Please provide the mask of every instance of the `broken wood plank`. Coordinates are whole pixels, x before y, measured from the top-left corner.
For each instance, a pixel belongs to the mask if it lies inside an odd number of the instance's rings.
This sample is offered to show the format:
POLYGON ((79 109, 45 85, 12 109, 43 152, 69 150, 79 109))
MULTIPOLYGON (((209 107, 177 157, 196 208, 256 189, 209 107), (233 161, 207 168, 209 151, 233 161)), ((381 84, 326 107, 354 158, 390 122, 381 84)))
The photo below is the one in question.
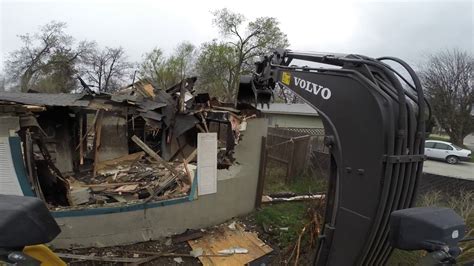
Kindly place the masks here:
POLYGON ((135 263, 141 261, 141 259, 134 258, 130 258, 110 257, 111 256, 104 257, 92 255, 82 255, 76 254, 58 253, 54 253, 59 257, 64 258, 75 259, 93 261, 115 262, 130 263, 135 263))
POLYGON ((185 159, 183 159, 183 166, 185 170, 186 174, 188 178, 185 183, 189 185, 190 184, 192 183, 193 178, 188 167, 188 165, 185 159))
POLYGON ((244 254, 234 254, 230 256, 222 257, 200 256, 198 258, 204 266, 219 265, 245 265, 271 252, 273 249, 258 238, 256 233, 247 232, 242 230, 241 227, 237 227, 237 230, 232 230, 225 226, 209 232, 199 239, 187 241, 194 251, 195 250, 201 248, 207 254, 218 254, 219 251, 231 248, 239 247, 248 250, 248 253, 244 254))
POLYGON ((79 122, 78 120, 79 126, 79 149, 80 165, 83 165, 84 163, 84 153, 83 136, 83 122, 84 124, 83 118, 83 114, 81 113, 79 113, 79 122))
POLYGON ((191 162, 196 157, 197 153, 197 149, 194 149, 192 153, 188 155, 186 159, 185 159, 187 163, 191 162))
POLYGON ((155 98, 154 88, 151 84, 147 83, 149 84, 144 84, 143 86, 139 87, 137 87, 142 94, 147 97, 153 99, 155 98))
POLYGON ((139 182, 124 182, 120 183, 111 183, 93 184, 81 184, 78 186, 84 187, 88 187, 92 188, 97 187, 115 187, 127 185, 133 185, 141 183, 139 182))
POLYGON ((31 105, 24 105, 22 106, 26 108, 27 109, 29 110, 27 111, 36 112, 42 112, 46 110, 46 107, 45 106, 31 105))
POLYGON ((153 158, 159 163, 161 164, 172 173, 176 176, 179 176, 179 173, 167 162, 163 159, 147 145, 140 139, 135 135, 133 137, 132 135, 132 140, 149 155, 153 158))
POLYGON ((182 155, 180 156, 184 157, 183 153, 183 149, 187 146, 187 143, 186 143, 182 146, 180 145, 179 138, 176 138, 176 142, 179 148, 178 148, 170 158, 169 161, 173 161, 179 156, 177 155, 182 155))
POLYGON ((285 202, 304 201, 308 201, 312 200, 323 199, 325 198, 325 194, 316 194, 314 195, 305 195, 297 196, 286 198, 273 198, 269 196, 266 195, 262 196, 262 203, 274 203, 285 202))
POLYGON ((207 132, 200 124, 196 124, 196 129, 197 127, 199 131, 203 133, 207 133, 207 132))
POLYGON ((160 183, 157 188, 145 201, 145 203, 149 202, 151 200, 155 197, 157 196, 175 182, 176 177, 172 176, 169 176, 169 178, 160 183))
POLYGON ((118 202, 126 203, 127 201, 125 198, 119 195, 108 195, 117 201, 118 202))
POLYGON ((45 202, 46 202, 38 177, 37 172, 35 168, 34 156, 33 141, 31 136, 31 132, 28 128, 25 133, 25 140, 24 144, 25 156, 25 163, 27 168, 28 174, 28 178, 35 194, 41 199, 45 202))
MULTIPOLYGON (((81 136, 83 142, 87 137, 88 135, 95 127, 95 125, 99 112, 102 110, 97 110, 95 116, 91 125, 84 135, 85 136, 81 136)), ((79 144, 78 144, 75 149, 76 151, 79 147, 79 144)))
POLYGON ((95 125, 94 145, 94 166, 93 173, 92 177, 95 178, 97 173, 98 159, 99 155, 99 151, 101 143, 101 133, 102 127, 103 111, 99 112, 95 125))
POLYGON ((154 256, 144 257, 146 258, 141 258, 140 261, 133 263, 127 264, 130 266, 138 266, 152 261, 157 259, 161 257, 160 255, 152 255, 154 256))
POLYGON ((187 231, 181 234, 175 235, 171 237, 173 245, 174 244, 185 242, 191 240, 197 239, 202 237, 203 236, 203 232, 199 230, 187 230, 187 231))
POLYGON ((129 250, 131 251, 126 251, 132 253, 150 255, 154 255, 162 257, 193 257, 192 255, 184 253, 163 252, 161 253, 159 252, 145 251, 129 250))
POLYGON ((209 132, 209 131, 206 120, 203 115, 204 114, 200 113, 199 114, 201 118, 201 121, 204 126, 205 131, 208 132, 209 132))
POLYGON ((138 184, 134 184, 132 185, 124 185, 119 187, 114 190, 114 192, 123 192, 128 193, 135 192, 137 189, 139 185, 138 184))
POLYGON ((97 169, 97 173, 100 174, 107 174, 108 172, 114 172, 114 170, 121 170, 116 168, 122 168, 124 172, 125 171, 133 165, 133 164, 144 156, 145 152, 141 151, 142 152, 138 152, 130 154, 129 154, 113 159, 96 163, 95 164, 97 169), (110 170, 110 169, 114 169, 111 171, 110 170))
MULTIPOLYGON (((196 257, 190 254, 183 253, 163 252, 163 253, 148 251, 142 251, 130 250, 132 251, 127 251, 127 252, 139 254, 152 255, 159 257, 196 257)), ((231 256, 228 254, 202 254, 197 257, 226 257, 231 256)))

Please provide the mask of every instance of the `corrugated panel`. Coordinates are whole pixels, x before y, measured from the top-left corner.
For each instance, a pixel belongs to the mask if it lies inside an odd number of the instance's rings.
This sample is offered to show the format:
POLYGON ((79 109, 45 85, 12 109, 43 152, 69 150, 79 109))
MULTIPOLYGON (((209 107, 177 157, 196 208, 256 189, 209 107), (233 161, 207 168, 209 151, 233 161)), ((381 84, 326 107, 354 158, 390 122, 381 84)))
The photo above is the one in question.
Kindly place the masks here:
POLYGON ((8 137, 0 137, 0 194, 17 195, 23 195, 13 164, 11 153, 11 149, 9 144, 8 137))

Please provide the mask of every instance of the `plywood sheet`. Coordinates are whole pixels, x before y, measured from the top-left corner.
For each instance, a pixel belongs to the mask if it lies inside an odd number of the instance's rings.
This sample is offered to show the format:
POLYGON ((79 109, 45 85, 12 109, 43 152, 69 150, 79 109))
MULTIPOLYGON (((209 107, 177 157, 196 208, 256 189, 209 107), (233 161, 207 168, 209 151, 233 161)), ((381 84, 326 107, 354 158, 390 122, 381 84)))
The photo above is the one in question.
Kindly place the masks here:
POLYGON ((236 230, 230 230, 227 226, 223 226, 208 233, 201 238, 196 240, 192 240, 188 241, 189 244, 193 249, 202 248, 205 255, 216 255, 221 250, 227 249, 235 247, 244 248, 248 250, 248 254, 235 254, 223 257, 209 257, 203 256, 198 258, 204 266, 211 265, 228 265, 230 266, 245 265, 271 252, 273 249, 258 238, 257 233, 243 231, 239 225, 236 230))

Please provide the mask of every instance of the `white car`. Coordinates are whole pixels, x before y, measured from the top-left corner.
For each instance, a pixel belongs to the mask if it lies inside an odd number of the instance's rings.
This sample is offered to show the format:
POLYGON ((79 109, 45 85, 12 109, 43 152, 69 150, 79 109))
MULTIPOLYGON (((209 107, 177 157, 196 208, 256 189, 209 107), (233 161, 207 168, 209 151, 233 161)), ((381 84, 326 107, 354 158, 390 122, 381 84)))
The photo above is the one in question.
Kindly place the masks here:
POLYGON ((441 159, 445 161, 450 164, 456 164, 460 161, 467 161, 471 160, 472 151, 468 150, 469 149, 464 149, 449 142, 433 140, 427 140, 425 143, 425 154, 428 158, 437 159, 441 159))

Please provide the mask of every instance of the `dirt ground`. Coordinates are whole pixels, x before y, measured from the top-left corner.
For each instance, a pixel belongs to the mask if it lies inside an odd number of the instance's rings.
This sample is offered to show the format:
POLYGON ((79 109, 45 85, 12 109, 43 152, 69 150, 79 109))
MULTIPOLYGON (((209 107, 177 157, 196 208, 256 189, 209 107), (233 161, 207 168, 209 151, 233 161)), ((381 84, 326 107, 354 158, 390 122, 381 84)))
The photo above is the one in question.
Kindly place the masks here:
MULTIPOLYGON (((257 260, 253 265, 294 265, 296 257, 298 257, 298 265, 311 265, 312 263, 319 224, 318 219, 322 219, 318 213, 323 213, 323 202, 313 201, 291 202, 273 204, 266 204, 251 214, 231 220, 219 226, 226 226, 233 221, 239 223, 248 231, 258 233, 258 237, 273 249, 271 253, 257 260), (301 234, 299 253, 297 247, 298 239, 301 234), (304 228, 305 232, 301 233, 304 228)), ((131 245, 102 248, 97 248, 66 250, 55 250, 61 253, 88 255, 123 258, 143 258, 153 256, 149 254, 140 254, 139 252, 174 253, 188 255, 191 249, 187 243, 172 245, 170 240, 164 239, 160 241, 151 241, 131 245)), ((297 178, 292 184, 286 184, 281 176, 282 169, 269 167, 266 179, 265 194, 284 191, 305 194, 325 191, 326 184, 323 179, 315 180, 311 178, 297 178)), ((174 260, 178 257, 160 257, 139 265, 201 265, 199 258, 180 256, 183 262, 179 263, 174 260)), ((123 263, 117 263, 66 259, 72 265, 126 265, 123 263)), ((203 230, 208 231, 213 228, 208 228, 203 230)))
MULTIPOLYGON (((154 255, 140 253, 143 252, 166 253, 184 254, 181 256, 160 257, 138 265, 201 265, 199 259, 192 257, 186 257, 192 249, 186 242, 172 245, 170 239, 165 239, 158 241, 152 241, 139 243, 130 245, 109 247, 105 248, 96 248, 61 250, 54 250, 59 253, 89 255, 112 258, 146 258, 154 255), (178 257, 183 261, 179 263, 175 261, 178 257)), ((289 244, 280 242, 281 239, 275 229, 262 227, 258 222, 256 218, 256 214, 253 213, 244 217, 240 217, 218 226, 226 226, 233 221, 235 221, 244 227, 246 231, 257 232, 260 239, 273 248, 272 252, 261 258, 253 265, 284 265, 288 265, 288 259, 291 255, 294 261, 295 256, 294 247, 294 243, 289 244)), ((313 250, 303 243, 300 248, 299 265, 309 265, 312 259, 313 250)), ((71 265, 128 265, 125 263, 113 262, 90 261, 71 259, 64 259, 71 265)), ((210 229, 204 229, 204 233, 210 229)))

